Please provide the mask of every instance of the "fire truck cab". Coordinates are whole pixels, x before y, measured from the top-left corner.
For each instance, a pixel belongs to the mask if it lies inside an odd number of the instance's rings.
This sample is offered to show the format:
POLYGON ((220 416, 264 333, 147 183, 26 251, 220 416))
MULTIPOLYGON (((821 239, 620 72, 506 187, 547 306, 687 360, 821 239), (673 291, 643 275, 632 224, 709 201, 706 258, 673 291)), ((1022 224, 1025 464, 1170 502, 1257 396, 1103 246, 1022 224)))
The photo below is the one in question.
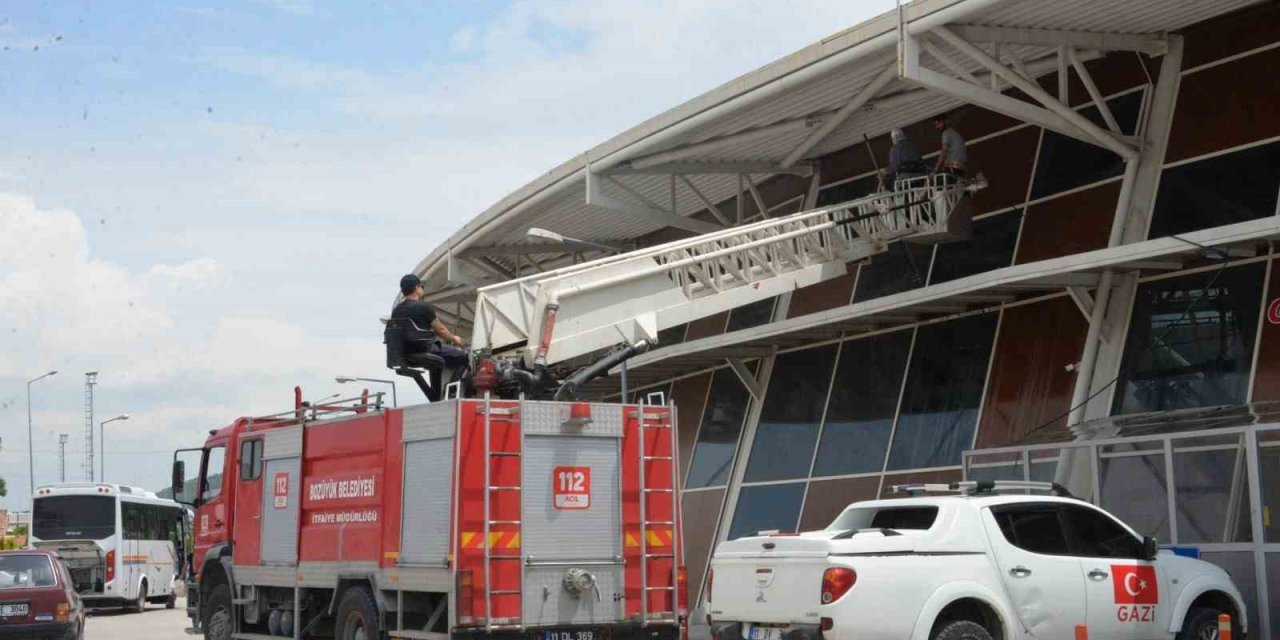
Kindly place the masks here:
POLYGON ((465 636, 541 637, 550 640, 603 640, 607 638, 677 638, 686 612, 676 487, 675 411, 674 407, 508 400, 460 399, 402 408, 383 407, 379 396, 308 407, 297 392, 294 412, 260 418, 243 418, 210 433, 203 447, 175 454, 174 495, 195 507, 188 608, 194 627, 210 640, 329 637, 341 640, 465 636), (199 471, 194 491, 183 492, 188 462, 199 471))

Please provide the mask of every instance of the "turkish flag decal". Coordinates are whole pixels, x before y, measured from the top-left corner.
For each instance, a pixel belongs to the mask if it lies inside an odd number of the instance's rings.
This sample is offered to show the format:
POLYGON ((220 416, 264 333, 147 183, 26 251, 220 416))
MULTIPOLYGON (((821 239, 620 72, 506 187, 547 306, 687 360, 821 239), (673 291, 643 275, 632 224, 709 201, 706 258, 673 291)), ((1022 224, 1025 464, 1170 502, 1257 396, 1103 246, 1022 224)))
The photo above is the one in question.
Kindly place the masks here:
POLYGON ((1111 565, 1113 581, 1115 604, 1158 604, 1159 596, 1155 568, 1151 566, 1111 565))

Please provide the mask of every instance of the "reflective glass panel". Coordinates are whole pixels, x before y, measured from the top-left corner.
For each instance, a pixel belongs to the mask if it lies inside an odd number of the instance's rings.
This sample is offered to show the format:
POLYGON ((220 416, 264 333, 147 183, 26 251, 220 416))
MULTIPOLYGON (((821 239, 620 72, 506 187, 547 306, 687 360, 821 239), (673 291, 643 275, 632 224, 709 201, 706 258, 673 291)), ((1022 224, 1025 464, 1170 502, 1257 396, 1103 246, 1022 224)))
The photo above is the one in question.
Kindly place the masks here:
POLYGON ((1246 400, 1259 312, 1264 263, 1255 263, 1216 271, 1207 271, 1141 284, 1137 293, 1112 413, 1119 414, 1242 403, 1246 400))
POLYGON ((808 477, 820 421, 822 417, 835 359, 836 345, 782 354, 776 358, 766 397, 752 445, 752 450, 745 476, 747 482, 803 478, 808 477))
POLYGON ((766 324, 772 320, 776 297, 772 297, 732 309, 727 324, 726 333, 766 324))
MULTIPOLYGON (((1045 131, 1037 163, 1032 194, 1033 200, 1122 175, 1124 168, 1124 161, 1120 156, 1102 147, 1051 131, 1045 131)), ((1143 91, 1136 91, 1106 101, 1122 131, 1131 136, 1136 130, 1142 103, 1143 91)), ((1105 122, 1097 108, 1091 106, 1078 112, 1101 127, 1106 128, 1105 122)))
POLYGON ((838 363, 813 473, 814 477, 882 471, 913 332, 906 330, 845 342, 838 363))
POLYGON ((726 368, 714 372, 686 482, 686 488, 698 488, 726 485, 749 403, 750 396, 733 371, 726 368))
POLYGON ((957 465, 961 463, 961 452, 971 447, 998 314, 989 313, 923 327, 918 329, 887 469, 898 470, 957 465))
POLYGON ((1014 250, 1022 220, 1022 209, 973 221, 973 236, 971 241, 942 244, 938 245, 929 284, 937 284, 1008 266, 1012 263, 1014 250))
POLYGON ((1173 455, 1178 544, 1233 542, 1251 542, 1252 536, 1249 514, 1250 496, 1247 467, 1247 453, 1240 438, 1232 437, 1235 443, 1224 447, 1217 445, 1208 446, 1195 442, 1175 441, 1173 455))
POLYGON ((1101 506, 1116 517, 1122 520, 1140 534, 1152 536, 1165 545, 1170 542, 1167 496, 1168 496, 1163 454, 1113 457, 1100 458, 1101 506))
POLYGON ((1162 175, 1153 215, 1149 237, 1156 238, 1276 215, 1277 190, 1280 185, 1280 143, 1272 143, 1165 169, 1162 175))

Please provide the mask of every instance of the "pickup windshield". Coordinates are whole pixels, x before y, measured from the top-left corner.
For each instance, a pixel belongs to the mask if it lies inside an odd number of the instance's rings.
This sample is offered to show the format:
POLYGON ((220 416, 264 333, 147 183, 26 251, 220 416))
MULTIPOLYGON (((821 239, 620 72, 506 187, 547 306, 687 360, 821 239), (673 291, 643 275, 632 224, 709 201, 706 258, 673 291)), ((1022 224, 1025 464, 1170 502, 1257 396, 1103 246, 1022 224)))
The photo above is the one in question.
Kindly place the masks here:
POLYGON ((826 529, 830 531, 845 531, 865 529, 925 530, 931 527, 936 519, 938 511, 937 506, 901 507, 886 507, 880 508, 868 506, 847 509, 826 529))
POLYGON ((42 540, 101 540, 115 534, 115 496, 74 495, 70 496, 53 496, 38 498, 33 502, 33 535, 42 540))

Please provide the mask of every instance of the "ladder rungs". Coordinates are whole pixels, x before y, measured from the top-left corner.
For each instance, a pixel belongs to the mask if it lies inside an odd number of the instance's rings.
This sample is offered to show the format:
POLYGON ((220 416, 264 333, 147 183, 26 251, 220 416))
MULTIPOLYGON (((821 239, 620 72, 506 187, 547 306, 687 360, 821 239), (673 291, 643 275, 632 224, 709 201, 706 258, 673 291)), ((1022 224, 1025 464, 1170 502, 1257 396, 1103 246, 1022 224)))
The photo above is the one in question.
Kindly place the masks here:
POLYGON ((662 554, 644 554, 644 558, 671 558, 675 555, 671 553, 664 553, 662 554))
POLYGON ((673 459, 671 456, 645 456, 641 459, 648 460, 669 461, 673 459))
POLYGON ((523 592, 520 590, 491 590, 489 595, 518 595, 523 592))
POLYGON ((646 591, 673 591, 677 588, 675 586, 657 587, 650 586, 645 588, 646 591))
POLYGON ((674 521, 646 521, 641 524, 647 528, 652 525, 663 525, 674 526, 674 521))
POLYGON ((491 456, 506 457, 519 457, 523 454, 519 452, 497 451, 492 451, 488 454, 491 456))
POLYGON ((646 488, 642 490, 645 492, 668 493, 670 493, 674 490, 665 488, 646 488))
POLYGON ((491 486, 487 488, 491 491, 519 491, 523 489, 518 486, 491 486))
POLYGON ((494 521, 489 521, 488 524, 493 525, 520 525, 522 521, 516 520, 496 520, 494 521))

